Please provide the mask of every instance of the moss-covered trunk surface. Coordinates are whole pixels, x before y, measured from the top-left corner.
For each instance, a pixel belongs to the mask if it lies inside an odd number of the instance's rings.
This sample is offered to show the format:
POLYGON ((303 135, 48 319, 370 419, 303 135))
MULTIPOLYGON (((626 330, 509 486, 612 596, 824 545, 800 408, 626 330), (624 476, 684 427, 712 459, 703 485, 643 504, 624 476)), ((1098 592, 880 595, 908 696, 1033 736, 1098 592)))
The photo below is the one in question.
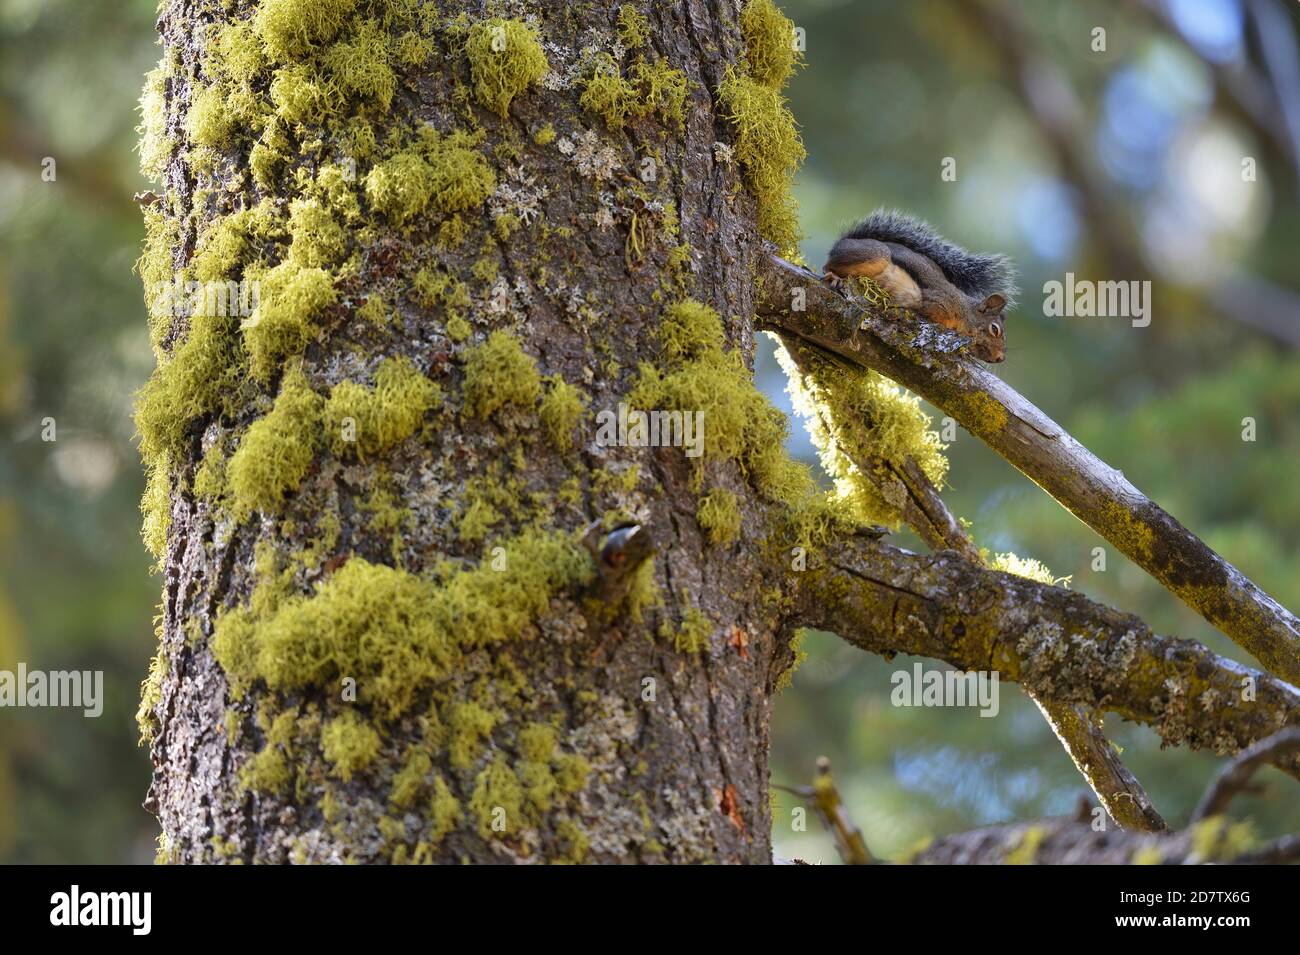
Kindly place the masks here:
POLYGON ((163 578, 159 653, 140 710, 156 773, 147 804, 162 822, 161 858, 171 861, 769 861, 768 746, 771 694, 792 656, 783 622, 791 549, 838 520, 780 448, 785 423, 751 385, 753 266, 763 234, 788 245, 791 219, 781 191, 801 148, 777 91, 790 67, 788 23, 760 2, 743 26, 737 3, 418 3, 405 0, 171 0, 161 10, 162 61, 144 89, 141 158, 164 198, 145 210, 148 243, 140 265, 160 367, 140 397, 137 423, 150 479, 144 529, 163 578), (696 457, 688 428, 671 447, 646 447, 607 423, 620 407, 703 414, 703 453, 696 457))

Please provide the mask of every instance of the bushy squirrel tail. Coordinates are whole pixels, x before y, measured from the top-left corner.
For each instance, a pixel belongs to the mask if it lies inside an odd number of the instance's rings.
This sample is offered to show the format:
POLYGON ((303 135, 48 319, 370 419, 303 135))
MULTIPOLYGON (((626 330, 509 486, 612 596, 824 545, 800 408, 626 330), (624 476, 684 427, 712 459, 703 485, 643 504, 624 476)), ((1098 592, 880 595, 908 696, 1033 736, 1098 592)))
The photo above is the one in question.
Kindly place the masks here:
POLYGON ((900 211, 883 209, 874 211, 845 234, 845 238, 869 238, 905 246, 927 257, 937 265, 951 282, 966 294, 980 299, 995 293, 1003 295, 1008 301, 1008 307, 1013 304, 1017 292, 1015 268, 1012 262, 1006 255, 972 253, 946 239, 923 220, 900 211))

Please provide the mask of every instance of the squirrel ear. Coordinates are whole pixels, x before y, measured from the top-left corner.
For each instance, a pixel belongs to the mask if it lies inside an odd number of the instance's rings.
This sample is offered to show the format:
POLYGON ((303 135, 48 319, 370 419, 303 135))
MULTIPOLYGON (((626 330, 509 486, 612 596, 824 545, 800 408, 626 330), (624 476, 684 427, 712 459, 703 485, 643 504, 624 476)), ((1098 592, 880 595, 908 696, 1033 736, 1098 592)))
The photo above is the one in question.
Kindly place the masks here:
POLYGON ((986 298, 980 307, 980 311, 987 313, 995 313, 1000 311, 1006 306, 1006 297, 1000 294, 996 293, 986 298))

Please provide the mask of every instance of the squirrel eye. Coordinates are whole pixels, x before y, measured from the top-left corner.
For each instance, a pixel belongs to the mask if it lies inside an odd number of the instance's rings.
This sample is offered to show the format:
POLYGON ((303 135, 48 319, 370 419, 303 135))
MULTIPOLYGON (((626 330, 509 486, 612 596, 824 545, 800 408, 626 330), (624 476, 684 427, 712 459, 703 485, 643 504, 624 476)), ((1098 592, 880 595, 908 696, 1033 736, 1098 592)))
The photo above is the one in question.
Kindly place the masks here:
POLYGON ((989 323, 988 330, 991 336, 995 338, 1001 337, 1002 333, 1001 326, 995 323, 989 323))

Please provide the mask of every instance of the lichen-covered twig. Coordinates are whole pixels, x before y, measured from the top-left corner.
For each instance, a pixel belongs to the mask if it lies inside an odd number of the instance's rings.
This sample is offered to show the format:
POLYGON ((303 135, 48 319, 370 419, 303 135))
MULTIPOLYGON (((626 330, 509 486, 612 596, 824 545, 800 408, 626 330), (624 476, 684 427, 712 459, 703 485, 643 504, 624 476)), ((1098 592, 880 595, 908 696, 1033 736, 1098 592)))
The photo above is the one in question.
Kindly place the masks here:
MULTIPOLYGON (((1099 720, 1084 709, 1035 697, 1035 701, 1073 762, 1117 824, 1126 829, 1162 830, 1167 827, 1138 780, 1120 761, 1117 753, 1102 731, 1099 720)), ((900 512, 908 525, 934 550, 951 550, 972 561, 981 561, 978 548, 945 503, 933 483, 911 456, 898 463, 873 454, 866 447, 844 447, 839 450, 853 461, 860 474, 877 485, 886 499, 901 502, 900 512)), ((821 357, 836 360, 793 336, 779 336, 796 373, 807 376, 812 362, 821 357)), ((822 433, 836 432, 832 422, 822 421, 822 433)), ((812 412, 824 416, 833 412, 820 404, 812 412)), ((869 432, 873 422, 860 422, 869 432)))
POLYGON ((1218 775, 1191 816, 1192 822, 1222 813, 1235 796, 1251 789, 1253 776, 1263 765, 1274 764, 1284 757, 1300 753, 1300 728, 1291 727, 1255 743, 1238 754, 1218 775))
POLYGON ((832 835, 842 860, 847 865, 869 865, 873 860, 861 832, 852 820, 833 780, 829 759, 824 756, 817 760, 817 772, 811 786, 790 787, 778 786, 813 804, 823 823, 832 835))
MULTIPOLYGON (((1135 616, 1103 606, 1078 593, 986 568, 948 551, 919 556, 882 542, 854 539, 829 547, 823 566, 805 573, 795 624, 831 631, 864 650, 884 655, 904 653, 940 659, 960 669, 994 671, 1003 679, 1017 682, 1039 698, 1104 711, 1150 726, 1167 744, 1234 753, 1288 726, 1300 725, 1300 690, 1273 675, 1249 669, 1215 654, 1197 642, 1158 635, 1135 616)), ((1300 755, 1278 753, 1273 757, 1279 768, 1300 779, 1300 755)))
POLYGON ((1300 620, 1134 487, 1121 472, 1106 465, 1020 394, 978 364, 959 355, 963 340, 956 334, 922 321, 893 321, 863 301, 847 301, 813 273, 771 254, 762 259, 760 296, 756 310, 758 327, 803 339, 860 366, 874 369, 933 403, 1008 460, 1082 520, 1254 656, 1272 672, 1300 685, 1300 620))
POLYGON ((910 862, 930 863, 1143 864, 1186 864, 1228 862, 1236 864, 1276 864, 1300 860, 1300 834, 1290 834, 1258 847, 1249 824, 1233 823, 1221 815, 1233 797, 1247 789, 1256 770, 1265 763, 1276 763, 1300 751, 1300 729, 1291 727, 1258 742, 1241 752, 1212 783, 1184 831, 1159 834, 1097 833, 1081 818, 1061 818, 968 831, 934 840, 910 858, 910 862))

